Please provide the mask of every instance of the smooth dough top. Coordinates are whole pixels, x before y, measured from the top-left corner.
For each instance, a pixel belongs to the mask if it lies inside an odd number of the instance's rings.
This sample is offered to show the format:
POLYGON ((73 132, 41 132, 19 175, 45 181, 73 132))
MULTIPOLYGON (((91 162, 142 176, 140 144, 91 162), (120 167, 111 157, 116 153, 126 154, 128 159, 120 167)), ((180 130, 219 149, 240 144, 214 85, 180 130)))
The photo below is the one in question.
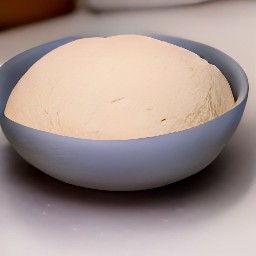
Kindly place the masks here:
POLYGON ((80 39, 64 45, 52 51, 44 56, 29 69, 16 85, 9 98, 4 114, 10 119, 16 122, 32 128, 70 137, 100 140, 123 140, 148 137, 176 132, 197 126, 214 118, 231 109, 235 102, 229 85, 226 79, 218 69, 192 52, 168 43, 145 36, 131 35, 121 35, 105 38, 92 38, 80 39))

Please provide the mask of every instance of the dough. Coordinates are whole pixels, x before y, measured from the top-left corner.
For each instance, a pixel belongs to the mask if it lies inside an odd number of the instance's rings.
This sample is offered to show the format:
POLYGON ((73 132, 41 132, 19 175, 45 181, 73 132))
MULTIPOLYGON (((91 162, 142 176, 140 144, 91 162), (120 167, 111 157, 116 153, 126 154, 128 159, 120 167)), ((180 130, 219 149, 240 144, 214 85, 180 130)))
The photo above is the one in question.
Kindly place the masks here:
POLYGON ((48 53, 33 65, 19 81, 10 95, 4 114, 10 119, 16 122, 35 129, 72 137, 100 140, 122 140, 148 137, 176 132, 200 125, 218 116, 231 109, 234 105, 234 99, 229 85, 225 77, 216 67, 192 52, 168 43, 148 37, 135 35, 121 35, 105 38, 89 38, 77 40, 62 46, 48 53))

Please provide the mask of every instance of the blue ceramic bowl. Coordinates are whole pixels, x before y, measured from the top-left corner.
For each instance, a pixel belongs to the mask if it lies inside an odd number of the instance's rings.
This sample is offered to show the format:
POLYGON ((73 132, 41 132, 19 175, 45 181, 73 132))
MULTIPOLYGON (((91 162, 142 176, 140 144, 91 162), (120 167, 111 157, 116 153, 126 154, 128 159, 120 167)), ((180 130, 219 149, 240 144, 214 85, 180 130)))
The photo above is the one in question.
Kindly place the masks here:
POLYGON ((172 43, 192 51, 216 66, 221 70, 229 82, 236 100, 235 107, 219 117, 202 125, 180 132, 147 138, 115 141, 93 140, 72 138, 35 130, 9 120, 3 113, 8 98, 14 86, 31 65, 48 52, 62 45, 78 38, 70 38, 48 43, 34 48, 24 52, 11 59, 0 68, 0 108, 2 129, 6 137, 17 152, 28 162, 45 173, 55 178, 68 183, 84 187, 104 190, 125 191, 140 190, 154 188, 175 182, 197 173, 211 163, 220 153, 235 131, 242 117, 248 96, 248 84, 246 75, 240 66, 230 57, 218 50, 204 44, 182 39, 159 35, 154 37, 172 43))

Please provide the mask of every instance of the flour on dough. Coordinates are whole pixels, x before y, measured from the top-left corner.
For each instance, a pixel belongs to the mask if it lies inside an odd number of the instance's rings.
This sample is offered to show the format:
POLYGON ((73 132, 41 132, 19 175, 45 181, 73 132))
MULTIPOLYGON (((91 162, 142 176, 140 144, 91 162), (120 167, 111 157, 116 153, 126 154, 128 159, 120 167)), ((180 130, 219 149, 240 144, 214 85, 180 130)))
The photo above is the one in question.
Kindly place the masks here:
POLYGON ((202 124, 219 116, 233 107, 235 102, 227 80, 217 68, 195 54, 189 51, 171 44, 145 36, 131 35, 121 35, 105 38, 92 38, 80 39, 64 45, 52 51, 44 56, 29 69, 16 85, 9 98, 4 114, 10 119, 16 122, 35 129, 72 137, 100 140, 123 140, 149 137, 181 131, 202 124))

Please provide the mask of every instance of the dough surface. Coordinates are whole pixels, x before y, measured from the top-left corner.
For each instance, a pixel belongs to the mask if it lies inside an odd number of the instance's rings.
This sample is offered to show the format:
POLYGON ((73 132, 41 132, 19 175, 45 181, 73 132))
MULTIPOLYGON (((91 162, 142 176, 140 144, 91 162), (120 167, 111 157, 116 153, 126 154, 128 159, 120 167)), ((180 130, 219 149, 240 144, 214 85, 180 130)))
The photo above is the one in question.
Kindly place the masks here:
POLYGON ((16 85, 9 98, 4 114, 10 119, 16 122, 32 128, 70 137, 100 140, 121 140, 150 137, 179 131, 194 127, 210 120, 231 109, 235 102, 229 85, 225 77, 217 68, 193 53, 180 47, 148 37, 135 35, 121 35, 105 38, 90 38, 77 40, 62 46, 45 55, 31 67, 16 85))

